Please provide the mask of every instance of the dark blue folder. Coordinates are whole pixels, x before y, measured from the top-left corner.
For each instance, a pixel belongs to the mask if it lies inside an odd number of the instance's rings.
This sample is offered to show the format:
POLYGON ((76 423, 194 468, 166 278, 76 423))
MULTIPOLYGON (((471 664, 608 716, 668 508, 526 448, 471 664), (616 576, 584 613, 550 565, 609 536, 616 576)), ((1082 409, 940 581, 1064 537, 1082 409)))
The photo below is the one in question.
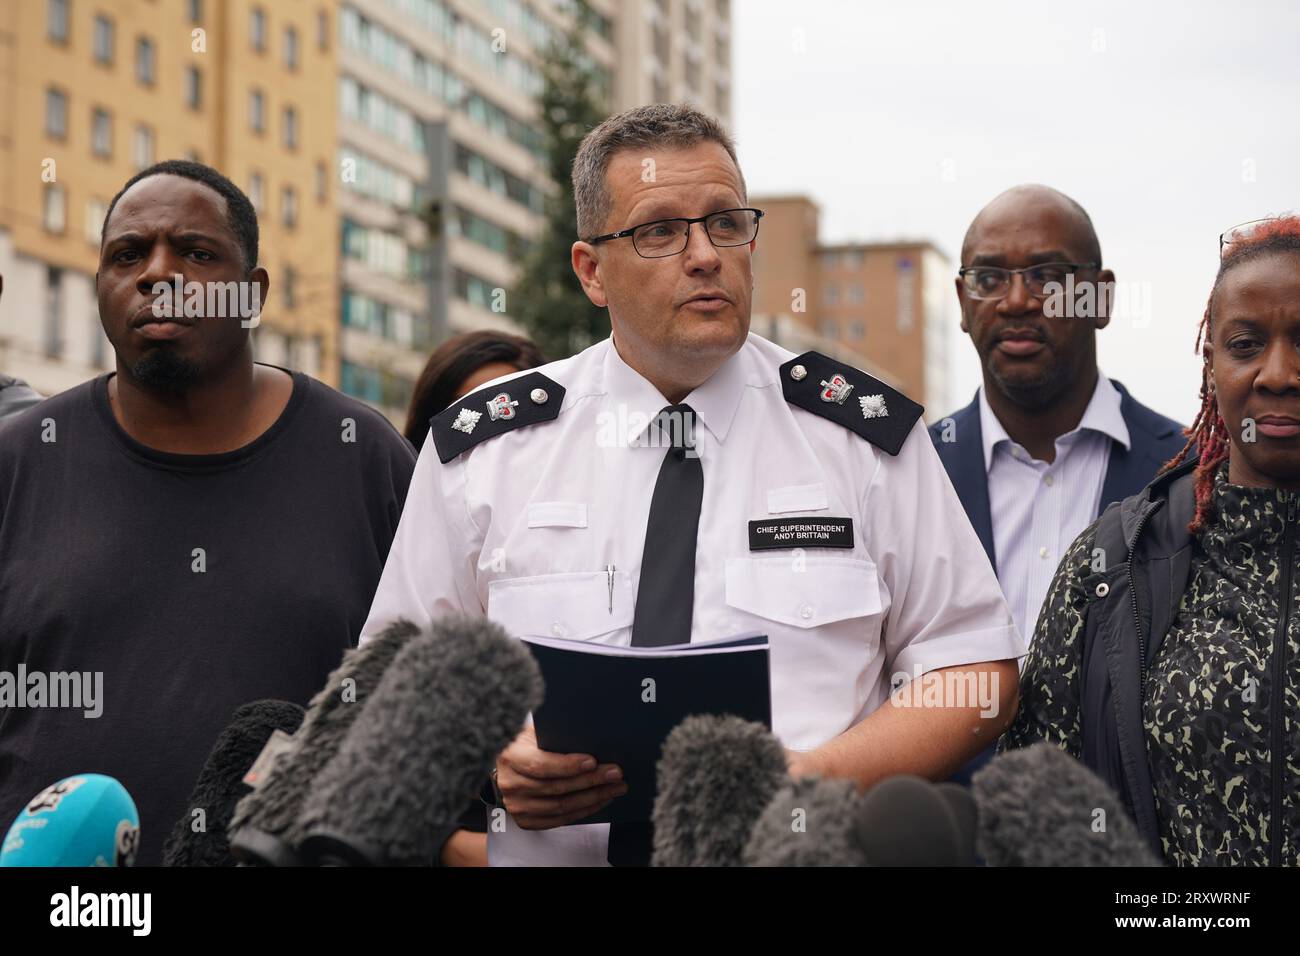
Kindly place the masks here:
POLYGON ((655 772, 664 739, 688 715, 732 715, 771 727, 771 708, 768 641, 764 635, 744 635, 718 641, 653 648, 616 647, 545 637, 523 637, 541 670, 545 688, 544 702, 532 714, 539 748, 550 753, 589 753, 601 762, 620 765, 629 791, 580 823, 650 821, 655 797, 655 772))

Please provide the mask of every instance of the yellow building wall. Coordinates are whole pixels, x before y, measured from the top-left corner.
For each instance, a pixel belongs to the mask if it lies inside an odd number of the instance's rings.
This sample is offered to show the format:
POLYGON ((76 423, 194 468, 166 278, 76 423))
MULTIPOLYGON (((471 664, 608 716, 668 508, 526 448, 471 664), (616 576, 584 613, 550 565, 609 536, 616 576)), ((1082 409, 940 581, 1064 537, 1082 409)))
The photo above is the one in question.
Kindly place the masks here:
POLYGON ((153 159, 193 158, 215 167, 248 193, 252 172, 261 172, 264 190, 259 213, 261 263, 270 273, 271 291, 262 316, 265 327, 302 338, 320 337, 320 378, 337 385, 339 312, 339 252, 335 147, 337 103, 337 0, 203 0, 201 22, 191 23, 189 0, 69 0, 69 32, 66 44, 50 39, 47 29, 47 0, 0 0, 0 225, 10 232, 16 253, 91 275, 98 264, 98 240, 87 239, 90 200, 107 204, 136 169, 133 139, 138 125, 153 129, 153 159), (66 223, 62 234, 51 234, 43 224, 44 185, 51 180, 66 190, 66 223), (46 96, 55 87, 67 97, 66 136, 53 138, 46 130, 46 96), (112 116, 112 150, 107 158, 92 152, 92 113, 99 106, 112 116), (113 62, 101 65, 94 56, 94 23, 100 14, 114 24, 113 62), (153 84, 140 83, 136 71, 136 42, 142 36, 153 42, 155 64, 153 84), (250 92, 260 87, 265 101, 265 131, 259 135, 250 130, 250 92), (196 110, 186 102, 186 70, 192 65, 202 72, 202 101, 196 110), (282 187, 297 190, 297 224, 292 229, 282 223, 282 187), (290 26, 298 33, 298 66, 293 71, 284 64, 284 32, 290 26), (252 8, 265 11, 266 50, 252 49, 252 8), (283 141, 284 107, 297 110, 298 146, 289 149, 283 141), (287 307, 283 297, 286 267, 297 272, 295 306, 287 307), (328 17, 325 49, 318 44, 318 16, 328 17), (318 167, 324 170, 324 197, 317 197, 318 167))

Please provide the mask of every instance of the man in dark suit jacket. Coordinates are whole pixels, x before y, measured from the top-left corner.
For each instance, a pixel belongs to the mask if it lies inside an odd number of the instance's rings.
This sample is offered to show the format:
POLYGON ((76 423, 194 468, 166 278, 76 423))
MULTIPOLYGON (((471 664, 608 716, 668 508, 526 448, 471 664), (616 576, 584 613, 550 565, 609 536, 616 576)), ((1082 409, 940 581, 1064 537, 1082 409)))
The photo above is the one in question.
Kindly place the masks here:
MULTIPOLYGON (((1140 404, 1123 386, 1102 376, 1096 361, 1096 332, 1109 323, 1115 276, 1102 266, 1100 245, 1089 216, 1077 202, 1047 186, 1018 186, 998 196, 978 214, 965 235, 956 287, 964 329, 970 336, 982 363, 983 385, 969 405, 931 426, 931 438, 997 575, 1018 626, 1028 644, 1058 561, 1078 534, 1110 503, 1139 492, 1184 445, 1182 425, 1140 404)), ((988 757, 985 753, 954 779, 964 779, 988 757)))

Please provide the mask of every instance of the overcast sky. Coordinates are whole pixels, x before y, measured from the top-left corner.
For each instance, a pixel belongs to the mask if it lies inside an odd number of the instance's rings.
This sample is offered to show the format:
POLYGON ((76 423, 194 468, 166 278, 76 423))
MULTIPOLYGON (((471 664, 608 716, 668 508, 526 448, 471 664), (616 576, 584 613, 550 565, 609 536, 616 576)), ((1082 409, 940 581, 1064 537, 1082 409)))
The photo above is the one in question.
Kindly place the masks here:
MULTIPOLYGON (((751 193, 803 193, 819 202, 824 242, 926 237, 956 261, 965 228, 982 204, 1017 182, 1042 182, 1062 190, 1085 205, 1097 226, 1106 265, 1139 296, 1149 296, 1147 315, 1114 322, 1099 334, 1099 365, 1147 404, 1187 424, 1197 411, 1200 363, 1192 348, 1217 264, 1219 232, 1236 223, 1300 209, 1300 2, 970 2, 841 0, 733 0, 734 128, 751 193)), ((968 339, 954 326, 950 353, 952 401, 964 405, 980 382, 977 358, 968 339)))

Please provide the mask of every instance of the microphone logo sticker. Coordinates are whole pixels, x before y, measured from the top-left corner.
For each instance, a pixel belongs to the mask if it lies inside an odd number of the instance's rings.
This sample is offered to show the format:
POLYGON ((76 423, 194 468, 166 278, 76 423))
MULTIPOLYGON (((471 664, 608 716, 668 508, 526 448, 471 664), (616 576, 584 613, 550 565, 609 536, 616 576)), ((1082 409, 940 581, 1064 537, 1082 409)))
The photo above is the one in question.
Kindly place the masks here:
POLYGON ((56 810, 64 796, 73 792, 86 782, 85 777, 76 777, 63 780, 48 787, 36 796, 28 805, 27 810, 29 814, 56 810))
POLYGON ((130 820, 124 819, 118 822, 115 838, 115 858, 114 865, 118 867, 129 867, 134 865, 136 855, 139 846, 140 832, 139 827, 134 825, 130 820))

